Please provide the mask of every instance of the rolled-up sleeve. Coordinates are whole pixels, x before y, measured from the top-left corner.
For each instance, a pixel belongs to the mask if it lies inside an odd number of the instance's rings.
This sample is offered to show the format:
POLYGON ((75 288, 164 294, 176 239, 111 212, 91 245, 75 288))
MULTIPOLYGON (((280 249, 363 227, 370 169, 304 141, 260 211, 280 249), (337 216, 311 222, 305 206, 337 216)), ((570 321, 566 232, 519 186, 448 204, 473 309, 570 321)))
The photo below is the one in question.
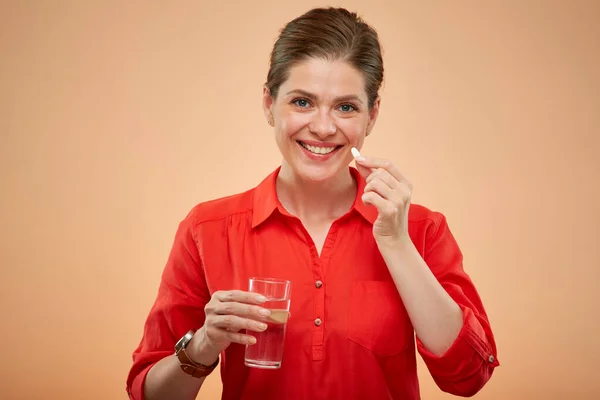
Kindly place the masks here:
POLYGON ((133 363, 129 371, 126 382, 126 390, 130 399, 139 400, 144 400, 143 386, 148 372, 154 364, 165 357, 174 354, 174 344, 190 329, 198 329, 203 325, 205 317, 204 306, 211 298, 207 287, 197 246, 193 233, 193 213, 190 213, 179 225, 167 262, 162 274, 157 296, 146 320, 141 341, 133 353, 133 363))
POLYGON ((495 340, 488 318, 480 297, 472 281, 463 268, 463 257, 460 249, 448 226, 445 217, 437 212, 429 228, 424 251, 424 259, 440 283, 463 311, 463 325, 456 339, 447 351, 439 357, 426 349, 417 336, 417 348, 434 380, 441 390, 455 395, 467 397, 474 395, 489 381, 495 368, 499 365, 495 340))

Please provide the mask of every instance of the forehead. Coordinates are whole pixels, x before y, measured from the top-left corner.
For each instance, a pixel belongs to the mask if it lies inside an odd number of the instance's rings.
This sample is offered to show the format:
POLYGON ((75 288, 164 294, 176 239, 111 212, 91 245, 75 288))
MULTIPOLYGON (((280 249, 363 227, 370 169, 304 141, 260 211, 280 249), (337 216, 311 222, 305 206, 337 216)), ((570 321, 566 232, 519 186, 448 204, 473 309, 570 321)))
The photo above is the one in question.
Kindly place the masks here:
POLYGON ((331 61, 318 58, 311 58, 293 66, 289 71, 288 78, 282 85, 280 89, 281 94, 285 95, 288 91, 301 89, 317 95, 324 98, 350 95, 354 95, 366 98, 364 77, 362 73, 347 62, 342 60, 337 60, 331 61))

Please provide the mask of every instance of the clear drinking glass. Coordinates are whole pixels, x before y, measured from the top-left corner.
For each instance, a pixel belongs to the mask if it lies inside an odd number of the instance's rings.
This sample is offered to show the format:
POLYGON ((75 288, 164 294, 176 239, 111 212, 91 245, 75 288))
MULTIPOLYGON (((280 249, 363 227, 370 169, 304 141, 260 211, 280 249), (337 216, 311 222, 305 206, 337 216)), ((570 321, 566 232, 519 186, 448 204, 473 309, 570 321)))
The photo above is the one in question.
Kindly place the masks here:
POLYGON ((289 281, 270 278, 253 278, 249 279, 249 291, 261 294, 265 296, 268 300, 261 306, 271 310, 271 314, 267 322, 268 328, 262 332, 247 332, 256 338, 256 343, 252 345, 247 345, 245 352, 245 365, 251 367, 271 369, 275 369, 280 368, 283 355, 284 343, 287 321, 289 317, 290 304, 292 283, 289 281))

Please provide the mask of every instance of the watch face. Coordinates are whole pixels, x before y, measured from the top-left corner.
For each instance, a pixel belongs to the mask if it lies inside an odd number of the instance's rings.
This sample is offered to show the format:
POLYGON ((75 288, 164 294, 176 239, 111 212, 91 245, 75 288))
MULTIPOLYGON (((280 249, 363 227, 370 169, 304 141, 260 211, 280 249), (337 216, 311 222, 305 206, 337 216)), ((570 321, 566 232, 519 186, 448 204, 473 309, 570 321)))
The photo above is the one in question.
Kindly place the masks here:
POLYGON ((176 343, 175 348, 176 352, 177 352, 186 347, 189 342, 192 338, 194 333, 194 331, 190 330, 176 343))

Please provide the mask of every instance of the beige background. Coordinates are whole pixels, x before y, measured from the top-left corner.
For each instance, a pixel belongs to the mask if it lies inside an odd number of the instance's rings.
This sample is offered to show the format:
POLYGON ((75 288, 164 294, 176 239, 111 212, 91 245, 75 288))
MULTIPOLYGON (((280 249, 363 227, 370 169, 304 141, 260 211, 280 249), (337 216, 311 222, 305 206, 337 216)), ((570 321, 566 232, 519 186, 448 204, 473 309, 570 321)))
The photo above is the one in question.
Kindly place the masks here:
MULTIPOLYGON (((125 399, 125 378, 178 223, 195 203, 251 188, 278 165, 280 157, 261 110, 261 86, 266 76, 268 54, 279 29, 286 21, 321 3, 256 0, 251 2, 75 1, 7 1, 0 1, 0 284, 1 318, 0 399, 125 399)), ((599 279, 600 167, 600 1, 386 1, 337 2, 359 12, 379 30, 385 50, 386 79, 380 119, 363 152, 393 159, 415 184, 414 200, 445 213, 466 257, 465 266, 480 290, 495 330, 502 365, 476 399, 600 399, 600 383, 596 373, 600 357, 599 279)), ((437 389, 420 363, 423 399, 450 399, 437 389)), ((215 373, 200 392, 203 399, 219 399, 220 379, 215 373)))

